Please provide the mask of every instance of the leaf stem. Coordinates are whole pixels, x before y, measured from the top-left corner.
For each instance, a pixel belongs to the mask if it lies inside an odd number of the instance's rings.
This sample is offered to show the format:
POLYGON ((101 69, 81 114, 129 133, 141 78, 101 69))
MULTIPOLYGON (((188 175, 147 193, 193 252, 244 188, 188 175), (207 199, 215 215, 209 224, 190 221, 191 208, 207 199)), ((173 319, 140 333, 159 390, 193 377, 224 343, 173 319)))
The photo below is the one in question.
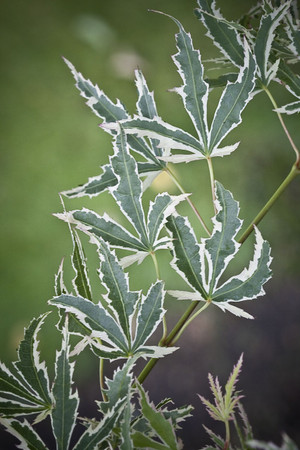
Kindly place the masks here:
POLYGON ((217 212, 216 205, 215 186, 215 180, 213 167, 212 160, 210 157, 206 157, 207 161, 209 170, 210 180, 212 196, 214 211, 216 215, 217 212))
POLYGON ((224 450, 228 450, 230 442, 230 427, 228 418, 225 422, 226 438, 225 444, 224 446, 224 450))
POLYGON ((170 345, 174 345, 180 337, 181 336, 183 332, 192 321, 202 312, 211 304, 209 301, 206 301, 204 305, 189 318, 180 329, 172 341, 170 345))
POLYGON ((238 242, 243 243, 248 237, 252 232, 254 228, 253 226, 258 224, 263 218, 272 206, 282 193, 296 176, 300 174, 300 167, 299 169, 295 163, 287 176, 275 192, 268 201, 255 218, 239 239, 238 242))
POLYGON ((105 393, 104 375, 104 359, 102 358, 100 358, 99 370, 100 388, 102 396, 104 402, 107 402, 108 400, 107 396, 105 393))
MULTIPOLYGON (((186 199, 192 209, 196 215, 202 226, 206 232, 208 236, 211 236, 211 233, 205 223, 202 217, 198 211, 194 204, 188 196, 186 199)), ((177 186, 181 193, 186 194, 186 193, 175 174, 174 175, 173 171, 168 167, 165 168, 166 173, 170 176, 175 185, 177 186)))
MULTIPOLYGON (((193 313, 197 307, 199 303, 197 302, 192 302, 185 312, 178 321, 164 341, 160 341, 159 345, 168 347, 174 344, 177 340, 177 336, 182 334, 181 330, 185 328, 185 324, 193 313)), ((142 371, 138 377, 139 384, 143 382, 156 364, 159 359, 151 358, 142 371)), ((204 308, 203 307, 191 317, 195 318, 204 308)))

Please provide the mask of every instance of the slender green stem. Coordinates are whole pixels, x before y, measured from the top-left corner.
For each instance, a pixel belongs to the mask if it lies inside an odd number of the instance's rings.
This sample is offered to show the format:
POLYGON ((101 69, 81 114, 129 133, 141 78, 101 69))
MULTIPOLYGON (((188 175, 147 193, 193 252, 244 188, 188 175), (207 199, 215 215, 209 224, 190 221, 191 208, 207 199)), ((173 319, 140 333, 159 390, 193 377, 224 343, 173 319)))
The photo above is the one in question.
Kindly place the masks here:
POLYGON ((206 301, 204 305, 197 311, 185 322, 176 335, 172 340, 171 344, 169 345, 174 345, 180 337, 181 336, 183 332, 192 321, 202 312, 212 303, 208 301, 206 301))
MULTIPOLYGON (((198 306, 198 302, 193 302, 187 309, 185 313, 182 316, 177 323, 173 328, 167 337, 164 341, 163 345, 167 347, 172 344, 173 340, 177 334, 193 312, 197 307, 198 306)), ((151 371, 158 361, 160 359, 151 358, 144 368, 138 377, 138 381, 142 384, 143 382, 151 371)), ((159 345, 162 346, 161 342, 159 345)))
MULTIPOLYGON (((278 118, 285 133, 296 155, 296 165, 299 169, 300 163, 300 153, 291 136, 286 126, 281 114, 277 111, 276 111, 278 118)), ((270 100, 275 109, 278 109, 278 106, 274 98, 271 93, 266 86, 264 89, 270 100)))
POLYGON ((246 450, 247 448, 245 444, 245 441, 242 434, 241 430, 237 421, 235 415, 233 415, 233 422, 239 439, 241 446, 242 450, 246 450))
MULTIPOLYGON (((188 195, 186 199, 192 209, 196 215, 202 226, 206 232, 209 237, 211 234, 202 217, 195 206, 191 200, 189 196, 188 195)), ((169 167, 166 167, 165 171, 171 178, 178 188, 182 194, 186 194, 186 193, 176 176, 169 167)))
POLYGON ((226 436, 225 441, 224 450, 228 450, 230 442, 230 429, 229 420, 226 420, 225 423, 226 436))
POLYGON ((291 170, 287 176, 269 200, 254 219, 252 222, 239 239, 238 242, 243 243, 248 237, 252 232, 254 228, 253 226, 258 224, 263 218, 272 206, 282 193, 296 176, 300 174, 300 170, 294 163, 291 170))
POLYGON ((160 274, 159 268, 155 252, 154 251, 150 253, 154 264, 156 276, 158 280, 161 279, 160 274))
POLYGON ((100 358, 99 370, 100 388, 103 400, 103 401, 107 402, 108 399, 106 394, 105 393, 104 388, 105 390, 104 375, 104 359, 102 358, 100 358))
POLYGON ((215 200, 216 202, 215 189, 215 180, 213 167, 212 160, 210 157, 207 157, 207 161, 209 170, 210 180, 212 196, 213 203, 215 215, 217 212, 216 205, 215 200))

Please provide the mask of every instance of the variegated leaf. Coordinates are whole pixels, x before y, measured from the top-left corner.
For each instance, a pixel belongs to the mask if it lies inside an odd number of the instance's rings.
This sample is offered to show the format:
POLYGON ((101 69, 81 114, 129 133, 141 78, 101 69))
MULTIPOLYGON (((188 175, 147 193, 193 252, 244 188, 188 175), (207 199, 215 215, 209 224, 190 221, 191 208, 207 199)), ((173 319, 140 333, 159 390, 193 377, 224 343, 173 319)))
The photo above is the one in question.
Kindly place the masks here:
MULTIPOLYGON (((197 0, 200 8, 195 10, 196 15, 203 23, 207 30, 207 36, 211 38, 214 43, 229 60, 235 65, 239 67, 243 65, 244 56, 243 45, 235 24, 229 22, 224 19, 219 10, 216 9, 216 0, 197 0)), ((242 28, 244 32, 243 26, 242 28)))
POLYGON ((62 194, 69 198, 77 198, 87 196, 91 198, 98 195, 108 189, 108 188, 117 184, 117 179, 114 174, 109 164, 102 166, 103 171, 100 175, 89 178, 85 184, 70 190, 64 191, 63 190, 62 194))
POLYGON ((293 114, 298 113, 300 112, 300 99, 299 101, 293 102, 286 105, 282 106, 279 108, 275 109, 276 112, 281 113, 287 114, 289 115, 293 114))
POLYGON ((45 313, 38 318, 32 320, 29 326, 25 331, 25 335, 23 340, 20 344, 18 352, 19 360, 13 364, 14 370, 10 371, 4 364, 0 363, 0 413, 5 417, 10 417, 28 414, 39 414, 43 413, 43 419, 52 407, 53 402, 49 387, 49 380, 46 368, 44 362, 40 362, 38 347, 37 334, 45 319, 49 313, 45 313))
POLYGON ((241 69, 237 79, 234 83, 228 82, 226 87, 223 92, 213 119, 210 131, 209 140, 209 154, 215 149, 217 149, 222 140, 227 136, 230 131, 241 123, 241 113, 249 102, 251 98, 251 94, 255 86, 255 81, 256 65, 255 60, 251 53, 248 45, 245 40, 245 52, 244 65, 241 69))
POLYGON ((263 286, 271 277, 270 263, 272 259, 270 255, 270 246, 268 242, 263 239, 260 232, 255 228, 256 241, 253 259, 248 268, 243 270, 238 276, 235 276, 226 282, 216 290, 213 295, 213 301, 215 302, 230 301, 239 301, 251 299, 265 294, 263 286))
MULTIPOLYGON (((158 116, 157 110, 154 98, 153 92, 150 92, 145 79, 141 71, 136 69, 135 73, 136 81, 136 86, 138 91, 139 97, 137 103, 137 109, 139 116, 148 118, 152 119, 158 116)), ((162 156, 162 149, 158 145, 158 141, 154 139, 150 140, 154 153, 157 157, 162 156)))
POLYGON ((57 273, 55 276, 55 282, 54 287, 55 295, 59 295, 64 294, 68 292, 66 287, 64 283, 63 269, 64 259, 62 259, 62 260, 57 273))
POLYGON ((114 156, 110 158, 111 164, 114 172, 118 180, 118 185, 110 189, 110 190, 121 210, 136 230, 143 244, 147 247, 149 243, 148 240, 146 224, 141 200, 142 196, 142 185, 137 172, 137 165, 135 159, 130 155, 124 130, 120 129, 114 144, 114 156))
POLYGON ((81 210, 76 210, 65 213, 59 213, 54 215, 64 221, 75 225, 79 230, 84 232, 90 236, 94 235, 103 239, 108 242, 114 247, 140 251, 147 251, 147 247, 137 238, 130 233, 123 227, 114 221, 106 214, 100 216, 94 212, 84 208, 81 210))
POLYGON ((256 37, 254 49, 259 72, 259 76, 263 85, 267 86, 270 82, 276 75, 277 70, 274 70, 276 62, 269 68, 269 58, 271 50, 272 43, 275 35, 275 30, 278 26, 287 12, 291 4, 291 0, 288 0, 275 9, 271 12, 265 15, 261 19, 259 29, 256 37))
POLYGON ((143 296, 140 304, 138 313, 136 321, 137 322, 135 339, 133 343, 133 352, 135 353, 139 351, 139 348, 143 346, 148 339, 154 332, 158 326, 162 321, 165 311, 163 308, 163 303, 165 294, 163 284, 160 280, 150 288, 146 296, 143 296))
POLYGON ((75 68, 71 62, 64 58, 65 62, 71 71, 75 79, 77 88, 80 92, 80 95, 86 99, 88 99, 86 103, 98 117, 108 122, 121 120, 127 118, 128 115, 124 107, 118 99, 115 105, 97 85, 92 84, 90 80, 84 78, 80 72, 77 72, 75 68))
POLYGON ((72 281, 73 286, 76 294, 80 295, 92 301, 92 296, 90 283, 87 269, 86 260, 80 240, 76 231, 71 229, 71 233, 73 242, 72 265, 75 272, 75 277, 72 281))
POLYGON ((135 358, 131 358, 124 364, 122 368, 118 367, 114 372, 113 379, 106 378, 105 381, 107 387, 104 391, 107 397, 107 401, 97 402, 100 411, 105 414, 114 408, 120 399, 126 399, 126 398, 130 392, 133 380, 132 371, 135 362, 135 358))
POLYGON ((166 227, 170 230, 172 238, 173 258, 171 265, 188 284, 200 294, 202 300, 206 300, 207 294, 203 283, 204 275, 204 265, 199 253, 204 251, 200 248, 193 230, 187 218, 172 215, 168 220, 166 227))
POLYGON ((108 303, 113 310, 126 337, 129 344, 131 341, 131 333, 132 317, 135 311, 136 306, 139 299, 139 296, 137 292, 129 292, 128 275, 124 273, 114 253, 107 246, 104 241, 99 241, 99 255, 101 263, 101 268, 99 272, 100 278, 107 291, 105 298, 108 303))
POLYGON ((117 322, 100 303, 96 304, 80 296, 62 295, 49 300, 49 303, 68 312, 75 314, 78 318, 90 331, 91 338, 101 339, 111 346, 112 346, 112 350, 117 349, 123 352, 124 356, 128 354, 128 343, 123 331, 117 322))
POLYGON ((103 418, 96 427, 92 424, 83 434, 73 448, 73 450, 93 450, 97 449, 99 444, 100 444, 110 436, 116 424, 126 405, 126 398, 124 399, 120 399, 117 403, 103 418))
POLYGON ((149 236, 149 240, 150 246, 154 247, 159 246, 161 241, 158 240, 158 237, 162 228, 165 224, 167 219, 171 214, 175 212, 175 208, 178 203, 186 199, 187 195, 184 194, 179 196, 171 196, 165 192, 161 194, 157 195, 153 203, 151 201, 150 204, 147 220, 147 225, 149 236))
MULTIPOLYGON (((140 118, 136 115, 134 118, 122 121, 120 121, 120 124, 125 131, 127 135, 135 134, 141 137, 145 136, 152 139, 156 139, 160 141, 159 146, 165 150, 164 155, 170 149, 176 149, 185 150, 191 152, 199 152, 203 153, 203 149, 198 140, 188 133, 163 121, 163 120, 158 117, 153 119, 140 118)), ((108 123, 102 126, 113 130, 118 130, 119 125, 116 123, 108 123)))
POLYGON ((239 204, 234 200, 232 195, 229 191, 224 189, 219 183, 216 183, 216 202, 217 212, 216 216, 212 219, 214 226, 212 236, 204 240, 204 249, 207 265, 207 275, 209 295, 212 295, 221 276, 224 271, 237 252, 240 246, 236 241, 235 238, 242 225, 242 221, 238 218, 239 210, 239 204))
POLYGON ((194 49, 193 43, 190 34, 186 32, 180 22, 172 16, 168 16, 176 23, 179 28, 179 32, 176 36, 176 40, 178 52, 173 58, 184 85, 173 90, 182 97, 185 108, 191 119, 197 132, 201 147, 205 150, 207 146, 208 136, 207 113, 208 86, 204 79, 204 70, 202 65, 200 52, 194 49))
POLYGON ((291 69, 284 61, 280 61, 279 67, 278 69, 277 76, 275 80, 285 87, 289 92, 297 98, 300 98, 300 76, 294 73, 291 69))
POLYGON ((193 289, 193 292, 177 291, 169 291, 169 293, 179 299, 188 299, 194 301, 205 301, 215 304, 224 311, 229 311, 235 315, 247 318, 253 318, 252 316, 236 306, 229 303, 253 299, 264 294, 263 286, 271 276, 270 265, 272 259, 270 255, 270 245, 262 239, 261 235, 256 229, 256 240, 254 258, 250 263, 249 268, 244 270, 241 274, 232 278, 218 288, 218 283, 231 259, 236 255, 239 247, 235 237, 242 223, 238 217, 239 208, 229 191, 225 190, 221 184, 216 182, 216 200, 217 216, 213 219, 214 227, 211 237, 202 240, 200 246, 197 242, 193 231, 186 218, 178 216, 170 218, 167 225, 173 236, 173 249, 174 257, 172 263, 173 268, 178 272, 193 289))
POLYGON ((32 427, 26 420, 20 421, 13 419, 8 419, 0 418, 0 422, 7 430, 10 434, 17 438, 20 442, 20 446, 17 447, 25 450, 48 450, 48 448, 32 427))
POLYGON ((14 363, 14 365, 18 372, 22 377, 25 383, 27 383, 33 391, 37 393, 36 401, 41 401, 51 407, 52 401, 49 385, 49 379, 45 363, 40 361, 40 355, 38 349, 38 344, 37 335, 49 312, 42 315, 38 318, 32 320, 29 326, 25 331, 24 339, 21 342, 18 351, 18 361, 14 363))
MULTIPOLYGON (((176 437, 171 421, 167 420, 162 413, 156 410, 154 405, 150 403, 148 396, 141 385, 137 383, 140 398, 141 410, 144 416, 147 420, 152 429, 155 434, 161 441, 164 445, 164 447, 159 447, 162 448, 172 450, 178 450, 178 445, 176 437)), ((151 447, 154 448, 159 448, 157 447, 151 447)))
POLYGON ((72 393, 74 363, 70 363, 69 358, 69 354, 70 350, 69 345, 69 338, 67 324, 63 330, 63 335, 62 348, 60 352, 57 351, 55 367, 55 378, 52 390, 53 397, 55 402, 54 407, 51 412, 51 421, 56 442, 56 446, 57 450, 64 450, 69 448, 72 433, 75 426, 79 401, 77 392, 72 393))

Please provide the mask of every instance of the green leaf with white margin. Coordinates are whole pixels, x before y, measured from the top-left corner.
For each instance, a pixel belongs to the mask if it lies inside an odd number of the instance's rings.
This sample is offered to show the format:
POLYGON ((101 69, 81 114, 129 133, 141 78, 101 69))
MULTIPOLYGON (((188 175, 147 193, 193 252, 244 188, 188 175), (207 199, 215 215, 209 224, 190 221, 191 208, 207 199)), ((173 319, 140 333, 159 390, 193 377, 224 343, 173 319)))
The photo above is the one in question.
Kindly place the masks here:
POLYGON ((195 14, 202 22, 208 31, 206 35, 213 40, 213 42, 221 51, 235 66, 239 67, 243 65, 243 45, 235 24, 229 22, 224 19, 219 10, 216 9, 216 0, 198 0, 198 4, 200 8, 195 10, 195 14))
POLYGON ((84 78, 80 72, 77 72, 75 68, 72 63, 67 60, 68 59, 63 58, 65 62, 71 71, 73 75, 76 82, 76 86, 79 91, 81 96, 88 100, 86 103, 98 117, 108 122, 122 120, 120 119, 125 119, 128 115, 124 107, 118 99, 115 105, 97 85, 93 85, 91 81, 84 78))
POLYGON ((178 272, 181 277, 194 289, 199 293, 201 293, 201 299, 206 301, 207 294, 203 280, 205 280, 204 271, 204 264, 201 258, 201 254, 203 251, 197 242, 194 232, 187 218, 177 215, 178 216, 173 215, 168 220, 166 226, 170 230, 172 238, 172 248, 173 258, 171 262, 171 267, 178 272))
POLYGON ((68 223, 75 225, 77 229, 85 233, 89 236, 93 235, 99 238, 101 238, 110 243, 113 247, 141 251, 147 251, 147 247, 137 238, 130 233, 123 227, 117 223, 106 214, 100 216, 94 212, 85 208, 81 210, 76 210, 65 213, 61 213, 55 214, 56 217, 68 223))
POLYGON ((112 432, 115 425, 123 411, 126 404, 126 398, 124 399, 120 399, 117 403, 103 418, 96 427, 92 424, 83 434, 73 448, 73 450, 95 450, 98 446, 100 444, 110 436, 112 432))
POLYGON ((253 259, 250 263, 248 268, 243 270, 239 275, 233 277, 217 289, 215 291, 212 298, 214 303, 227 301, 228 302, 232 301, 235 302, 252 299, 265 294, 262 286, 271 278, 270 264, 272 259, 270 255, 270 247, 268 242, 263 239, 260 232, 255 228, 256 241, 253 259))
POLYGON ((269 59, 272 43, 275 36, 275 30, 278 26, 286 14, 291 4, 291 0, 288 0, 270 13, 265 15, 261 19, 259 29, 256 37, 254 49, 258 68, 258 74, 263 85, 267 86, 276 75, 278 68, 279 60, 277 61, 269 68, 269 59))
POLYGON ((161 281, 151 287, 147 295, 140 302, 138 293, 129 291, 127 275, 122 270, 115 256, 104 242, 98 241, 101 262, 100 271, 101 282, 107 287, 107 293, 104 297, 106 301, 107 307, 103 307, 101 303, 96 304, 80 296, 62 295, 53 298, 49 303, 75 315, 79 322, 90 331, 88 337, 86 331, 81 334, 84 338, 76 347, 72 354, 77 354, 87 345, 91 345, 92 349, 98 356, 110 359, 127 358, 134 355, 145 357, 162 357, 175 351, 176 347, 145 346, 144 344, 161 322, 165 311, 163 307, 164 293, 161 281), (136 336, 133 344, 133 325, 137 304, 141 304, 138 315, 136 336))
POLYGON ((171 422, 164 417, 162 413, 156 410, 154 405, 150 403, 148 396, 141 385, 137 382, 137 387, 139 392, 141 408, 143 415, 147 420, 152 429, 160 440, 166 447, 164 448, 171 450, 177 450, 179 447, 173 427, 171 422))
MULTIPOLYGON (((74 77, 76 82, 76 86, 80 92, 81 96, 87 99, 86 103, 97 116, 103 119, 103 123, 119 121, 123 119, 130 118, 125 108, 119 100, 115 103, 111 101, 107 95, 89 80, 84 78, 81 73, 77 72, 75 68, 68 60, 64 59, 74 77)), ((141 154, 149 161, 157 165, 157 171, 164 167, 164 163, 158 160, 155 153, 145 140, 137 138, 136 136, 131 136, 128 140, 131 149, 141 154)), ((103 176, 99 182, 104 183, 103 190, 105 190, 111 174, 109 169, 105 168, 103 176)), ((99 183, 97 186, 97 180, 90 180, 96 182, 96 188, 99 193, 99 183)), ((92 193, 95 187, 93 183, 92 189, 92 193)), ((110 132, 110 130, 105 128, 106 131, 110 132)), ((114 130, 111 134, 115 134, 114 130)))
POLYGON ((163 193, 157 195, 153 203, 152 200, 150 203, 147 220, 147 225, 149 236, 149 241, 150 245, 153 249, 162 248, 166 248, 166 242, 170 242, 168 238, 163 238, 159 240, 159 234, 162 228, 165 224, 168 216, 169 216, 175 212, 175 208, 179 202, 186 199, 188 194, 185 194, 177 196, 171 196, 167 193, 163 193))
POLYGON ((198 134, 199 141, 203 149, 207 148, 208 135, 207 112, 208 86, 203 77, 204 71, 199 50, 195 50, 193 44, 190 33, 187 33, 180 22, 173 17, 166 14, 160 13, 172 19, 176 23, 179 28, 179 33, 176 34, 176 40, 178 52, 172 57, 174 62, 183 81, 183 87, 172 89, 182 97, 185 108, 189 115, 198 134))
POLYGON ((174 255, 172 266, 194 290, 194 292, 176 291, 167 291, 173 296, 179 299, 187 299, 195 301, 207 301, 216 305, 221 309, 246 318, 253 318, 251 315, 230 303, 253 299, 264 294, 263 286, 271 276, 270 265, 272 259, 270 255, 270 247, 267 241, 263 240, 260 233, 256 230, 256 240, 254 256, 248 268, 243 270, 241 274, 232 278, 219 287, 217 285, 229 262, 236 255, 239 245, 234 239, 241 225, 238 215, 239 208, 229 191, 225 190, 221 184, 216 181, 216 202, 217 214, 213 221, 214 227, 211 238, 202 239, 200 246, 197 242, 192 229, 186 218, 178 216, 168 220, 167 226, 173 235, 173 251, 174 255))
MULTIPOLYGON (((138 91, 139 97, 137 103, 137 109, 139 116, 148 118, 152 119, 158 116, 156 105, 154 98, 153 92, 150 92, 145 79, 141 71, 136 69, 135 73, 136 81, 136 86, 138 91)), ((158 147, 158 141, 154 139, 150 141, 154 152, 157 157, 162 156, 162 149, 158 147)), ((159 159, 160 164, 164 164, 159 159)))
POLYGON ((110 250, 103 240, 99 240, 99 245, 98 250, 101 266, 99 273, 101 284, 105 286, 107 293, 104 297, 106 301, 112 309, 126 337, 129 344, 130 344, 132 331, 131 329, 133 313, 134 314, 139 297, 139 293, 129 291, 128 276, 122 269, 116 257, 114 252, 110 250))
POLYGON ((279 82, 282 85, 293 95, 297 98, 300 98, 300 77, 299 75, 294 73, 291 69, 285 62, 281 60, 279 66, 277 74, 275 81, 279 82))
POLYGON ((221 97, 213 119, 209 135, 209 153, 212 153, 217 150, 219 145, 229 132, 241 123, 241 114, 244 109, 251 99, 251 94, 255 86, 256 63, 254 58, 246 41, 245 40, 244 47, 245 52, 244 63, 236 80, 234 83, 228 82, 226 87, 223 92, 221 97))
POLYGON ((130 154, 124 130, 120 128, 119 132, 114 143, 114 155, 110 159, 112 168, 118 180, 117 186, 110 188, 110 191, 117 203, 123 213, 131 223, 139 235, 141 240, 146 247, 149 244, 148 239, 144 213, 141 200, 142 196, 142 186, 137 171, 137 165, 135 160, 130 154))
POLYGON ((58 270, 55 276, 55 282, 54 287, 55 295, 57 295, 66 294, 68 291, 65 285, 64 280, 64 275, 63 271, 64 259, 62 259, 58 270))
POLYGON ((135 338, 133 343, 133 347, 132 352, 137 353, 147 340, 154 332, 158 326, 162 321, 162 319, 166 311, 163 308, 163 303, 165 294, 163 282, 159 281, 151 286, 146 296, 142 296, 136 321, 136 333, 135 338))
POLYGON ((18 446, 18 448, 22 448, 24 450, 48 450, 48 448, 35 431, 30 424, 25 419, 23 422, 12 419, 8 419, 0 418, 0 422, 6 429, 10 434, 17 438, 20 442, 21 446, 18 446))
POLYGON ((165 160, 169 153, 170 149, 178 149, 196 153, 203 153, 203 148, 198 140, 190 134, 179 128, 171 125, 165 122, 159 117, 153 119, 141 118, 135 115, 133 119, 123 120, 118 123, 107 123, 102 127, 117 131, 120 126, 124 129, 127 135, 135 134, 140 137, 144 137, 145 136, 151 139, 156 139, 160 141, 159 146, 164 149, 163 155, 160 159, 165 160))
POLYGON ((10 417, 28 414, 39 414, 39 420, 44 419, 51 409, 53 401, 49 388, 49 381, 47 371, 44 362, 40 362, 39 358, 37 334, 45 319, 49 313, 45 313, 38 318, 32 320, 29 326, 25 331, 25 335, 23 340, 20 344, 18 352, 19 360, 13 364, 16 373, 10 371, 4 364, 0 363, 0 413, 5 417, 10 417))
POLYGON ((75 290, 76 295, 80 295, 92 301, 92 296, 90 282, 88 277, 88 273, 87 269, 86 260, 81 243, 81 242, 75 229, 70 229, 73 243, 72 264, 73 268, 75 272, 75 277, 72 281, 73 286, 75 290))
POLYGON ((46 367, 45 362, 40 362, 40 355, 38 349, 38 344, 37 335, 49 312, 44 314, 43 314, 38 318, 32 320, 29 326, 25 331, 24 339, 21 342, 18 351, 18 361, 13 364, 26 383, 30 386, 33 391, 37 393, 36 401, 41 401, 50 408, 52 404, 52 398, 49 387, 49 379, 46 367))
POLYGON ((70 357, 69 336, 66 318, 66 323, 62 332, 63 336, 62 347, 60 352, 57 351, 55 367, 55 379, 53 384, 52 393, 55 400, 55 405, 51 412, 51 421, 56 442, 57 450, 64 450, 69 448, 71 436, 75 426, 79 401, 77 392, 72 393, 74 363, 70 363, 69 358, 70 357))
POLYGON ((93 346, 97 344, 100 349, 104 347, 104 351, 108 351, 109 347, 105 346, 97 341, 97 338, 104 341, 111 346, 110 350, 118 350, 126 357, 128 354, 128 343, 123 331, 117 322, 100 303, 96 304, 80 296, 62 295, 49 300, 49 304, 53 305, 68 312, 75 314, 82 324, 90 330, 90 342, 93 346))
POLYGON ((297 102, 293 102, 280 107, 274 110, 275 111, 282 114, 283 113, 290 115, 292 114, 299 113, 300 111, 300 101, 295 101, 297 102))
POLYGON ((242 225, 242 221, 238 218, 239 210, 238 202, 235 201, 230 191, 224 189, 220 183, 216 182, 216 206, 217 214, 212 220, 214 225, 212 235, 208 238, 204 240, 204 249, 207 266, 207 289, 210 295, 215 291, 218 282, 222 274, 230 262, 236 254, 240 246, 236 241, 235 238, 242 225))
POLYGON ((125 399, 130 392, 131 386, 133 381, 132 370, 136 360, 136 358, 134 357, 128 360, 123 366, 122 368, 118 367, 114 372, 112 379, 105 378, 105 382, 108 388, 104 390, 108 401, 97 402, 98 407, 100 412, 105 414, 109 411, 117 404, 120 399, 125 399))

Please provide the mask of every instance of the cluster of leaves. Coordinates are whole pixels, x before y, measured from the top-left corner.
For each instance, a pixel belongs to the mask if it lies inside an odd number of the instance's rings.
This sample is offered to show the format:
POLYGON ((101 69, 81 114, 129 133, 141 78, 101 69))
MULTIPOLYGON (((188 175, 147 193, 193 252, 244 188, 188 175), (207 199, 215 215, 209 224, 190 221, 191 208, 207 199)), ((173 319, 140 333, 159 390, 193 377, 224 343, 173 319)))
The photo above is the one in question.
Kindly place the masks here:
MULTIPOLYGON (((102 121, 101 128, 112 135, 114 152, 99 176, 92 177, 81 186, 62 193, 69 198, 98 195, 108 189, 128 223, 128 228, 114 220, 108 214, 100 215, 86 208, 55 214, 68 224, 73 242, 72 264, 75 272, 71 292, 66 288, 62 263, 56 276, 55 295, 48 303, 59 311, 58 328, 62 335, 62 346, 56 357, 54 380, 51 385, 45 364, 40 362, 37 334, 48 314, 32 321, 19 348, 19 359, 10 367, 0 365, 0 422, 27 448, 43 449, 47 448, 32 426, 49 416, 57 449, 119 448, 123 450, 136 448, 177 449, 181 445, 175 433, 181 421, 190 415, 192 406, 168 409, 169 398, 154 406, 134 374, 135 361, 142 357, 154 361, 175 351, 174 344, 186 322, 167 336, 164 303, 166 288, 173 297, 191 301, 193 311, 202 302, 207 306, 213 304, 238 316, 253 318, 250 314, 233 304, 252 299, 264 294, 263 286, 270 277, 270 246, 255 226, 256 241, 252 261, 240 274, 221 282, 226 269, 241 247, 236 237, 242 225, 239 215, 239 206, 228 189, 212 179, 215 215, 212 219, 213 231, 199 242, 188 218, 180 215, 176 210, 182 201, 189 201, 189 196, 181 189, 181 195, 171 196, 166 192, 156 195, 145 212, 142 193, 162 170, 171 175, 168 163, 185 163, 195 160, 206 160, 211 168, 211 158, 231 154, 239 143, 224 146, 223 142, 230 132, 241 123, 241 114, 256 92, 267 91, 271 81, 279 82, 300 99, 300 78, 290 70, 290 64, 299 60, 299 33, 295 4, 290 0, 275 6, 268 0, 262 2, 236 23, 227 21, 216 8, 215 1, 199 0, 196 13, 223 54, 219 62, 233 65, 236 69, 211 80, 205 78, 200 52, 194 48, 192 39, 178 20, 172 17, 179 30, 176 36, 177 51, 173 59, 183 83, 181 87, 173 89, 179 95, 195 129, 195 136, 162 120, 158 114, 154 98, 141 71, 135 72, 138 97, 136 105, 137 115, 131 116, 119 99, 114 103, 99 87, 83 77, 70 62, 66 61, 76 81, 76 85, 87 104, 102 121), (102 388, 103 401, 97 401, 100 420, 82 419, 84 429, 77 443, 73 432, 78 419, 79 397, 73 386, 74 357, 87 347, 102 361, 124 359, 125 363, 116 370, 112 380, 106 379, 106 388, 102 388), (157 271, 157 280, 145 289, 146 293, 131 291, 125 267, 151 256, 157 269, 156 250, 171 251, 173 258, 170 264, 189 286, 192 291, 177 291, 165 286, 157 271), (99 258, 99 279, 106 292, 97 303, 93 298, 86 261, 77 230, 86 234, 96 247, 99 258), (209 90, 220 86, 224 88, 210 125, 208 121, 209 90), (158 345, 149 345, 148 341, 161 324, 165 333, 158 345), (122 258, 117 257, 120 248, 129 254, 122 258), (23 417, 34 416, 33 424, 23 417), (71 351, 73 339, 77 342, 71 351)), ((239 404, 239 396, 235 392, 235 385, 241 365, 241 358, 227 384, 224 397, 217 380, 209 379, 217 404, 203 400, 211 414, 226 424, 226 432, 239 404)), ((291 113, 299 111, 299 100, 279 108, 281 112, 291 113)), ((218 447, 224 448, 225 443, 210 433, 218 447)))

